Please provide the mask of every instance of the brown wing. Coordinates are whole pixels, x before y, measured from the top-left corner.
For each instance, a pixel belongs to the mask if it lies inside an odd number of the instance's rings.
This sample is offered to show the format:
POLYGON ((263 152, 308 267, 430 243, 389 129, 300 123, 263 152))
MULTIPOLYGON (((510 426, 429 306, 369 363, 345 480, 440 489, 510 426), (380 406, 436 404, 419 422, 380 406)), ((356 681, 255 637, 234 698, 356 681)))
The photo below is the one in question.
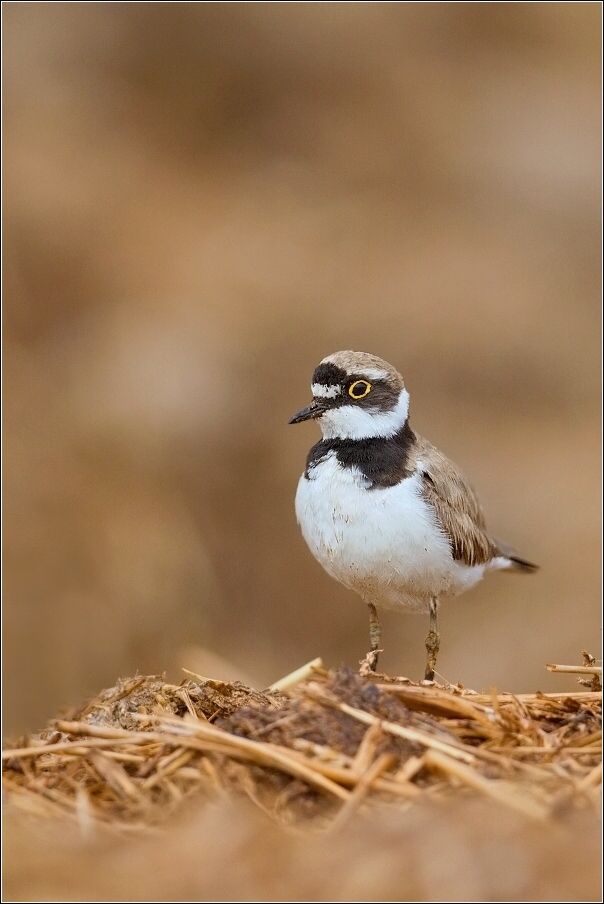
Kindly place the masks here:
POLYGON ((490 538, 486 531, 485 520, 475 491, 453 464, 442 453, 418 435, 415 450, 416 466, 423 476, 423 487, 422 492, 425 499, 434 509, 438 522, 449 538, 454 559, 470 566, 486 563, 500 553, 496 542, 490 538))

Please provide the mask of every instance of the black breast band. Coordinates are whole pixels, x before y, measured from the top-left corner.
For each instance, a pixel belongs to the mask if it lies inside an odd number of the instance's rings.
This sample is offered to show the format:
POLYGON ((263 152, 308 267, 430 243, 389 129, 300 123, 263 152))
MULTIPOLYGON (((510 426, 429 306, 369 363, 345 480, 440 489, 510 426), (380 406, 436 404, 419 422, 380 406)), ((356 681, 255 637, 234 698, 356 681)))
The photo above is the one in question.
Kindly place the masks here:
POLYGON ((388 438, 376 437, 361 439, 346 439, 338 438, 320 441, 310 451, 307 458, 305 476, 312 480, 312 471, 331 451, 335 452, 340 465, 345 468, 357 467, 370 484, 369 489, 385 488, 395 486, 414 472, 408 468, 410 447, 416 438, 407 421, 394 436, 388 438))

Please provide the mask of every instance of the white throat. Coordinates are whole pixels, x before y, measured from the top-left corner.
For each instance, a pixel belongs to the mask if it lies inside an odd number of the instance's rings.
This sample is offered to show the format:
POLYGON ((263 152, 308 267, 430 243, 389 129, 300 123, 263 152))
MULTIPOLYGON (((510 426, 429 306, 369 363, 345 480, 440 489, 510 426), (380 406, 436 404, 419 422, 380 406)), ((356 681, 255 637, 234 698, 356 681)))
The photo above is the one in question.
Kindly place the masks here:
POLYGON ((409 405, 409 393, 403 388, 400 393, 396 406, 392 410, 386 412, 375 409, 363 408, 356 405, 346 405, 328 410, 318 419, 324 439, 363 439, 376 437, 389 438, 393 436, 402 428, 408 417, 409 405))

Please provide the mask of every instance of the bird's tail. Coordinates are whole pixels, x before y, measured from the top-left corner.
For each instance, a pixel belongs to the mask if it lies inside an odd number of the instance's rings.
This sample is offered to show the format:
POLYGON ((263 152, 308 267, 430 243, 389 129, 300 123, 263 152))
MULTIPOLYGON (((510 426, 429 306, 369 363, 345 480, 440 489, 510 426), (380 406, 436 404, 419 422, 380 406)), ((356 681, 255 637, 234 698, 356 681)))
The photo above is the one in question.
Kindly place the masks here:
POLYGON ((518 573, 523 573, 527 574, 536 572, 540 567, 532 563, 519 557, 515 553, 515 549, 506 543, 499 540, 494 540, 498 548, 498 554, 509 561, 509 568, 518 573))
POLYGON ((511 564, 510 569, 518 573, 533 574, 539 569, 539 566, 516 556, 508 556, 509 560, 511 564))

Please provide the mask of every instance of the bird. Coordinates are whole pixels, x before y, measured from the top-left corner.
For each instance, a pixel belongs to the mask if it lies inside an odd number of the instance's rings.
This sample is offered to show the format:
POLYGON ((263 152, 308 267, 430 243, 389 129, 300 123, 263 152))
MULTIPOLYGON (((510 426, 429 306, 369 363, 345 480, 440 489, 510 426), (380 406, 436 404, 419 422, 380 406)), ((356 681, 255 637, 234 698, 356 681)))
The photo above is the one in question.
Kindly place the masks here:
POLYGON ((295 497, 295 513, 308 548, 328 574, 359 595, 369 608, 370 649, 360 667, 375 673, 380 652, 381 630, 378 610, 390 609, 429 613, 429 632, 425 642, 427 655, 424 681, 433 682, 440 643, 437 615, 441 599, 467 591, 490 571, 505 570, 531 574, 539 567, 517 556, 513 548, 489 535, 476 492, 457 467, 444 454, 412 430, 409 424, 409 395, 400 373, 391 364, 370 353, 347 350, 328 355, 317 365, 312 377, 312 402, 289 419, 290 425, 317 419, 323 438, 310 449, 295 497))

